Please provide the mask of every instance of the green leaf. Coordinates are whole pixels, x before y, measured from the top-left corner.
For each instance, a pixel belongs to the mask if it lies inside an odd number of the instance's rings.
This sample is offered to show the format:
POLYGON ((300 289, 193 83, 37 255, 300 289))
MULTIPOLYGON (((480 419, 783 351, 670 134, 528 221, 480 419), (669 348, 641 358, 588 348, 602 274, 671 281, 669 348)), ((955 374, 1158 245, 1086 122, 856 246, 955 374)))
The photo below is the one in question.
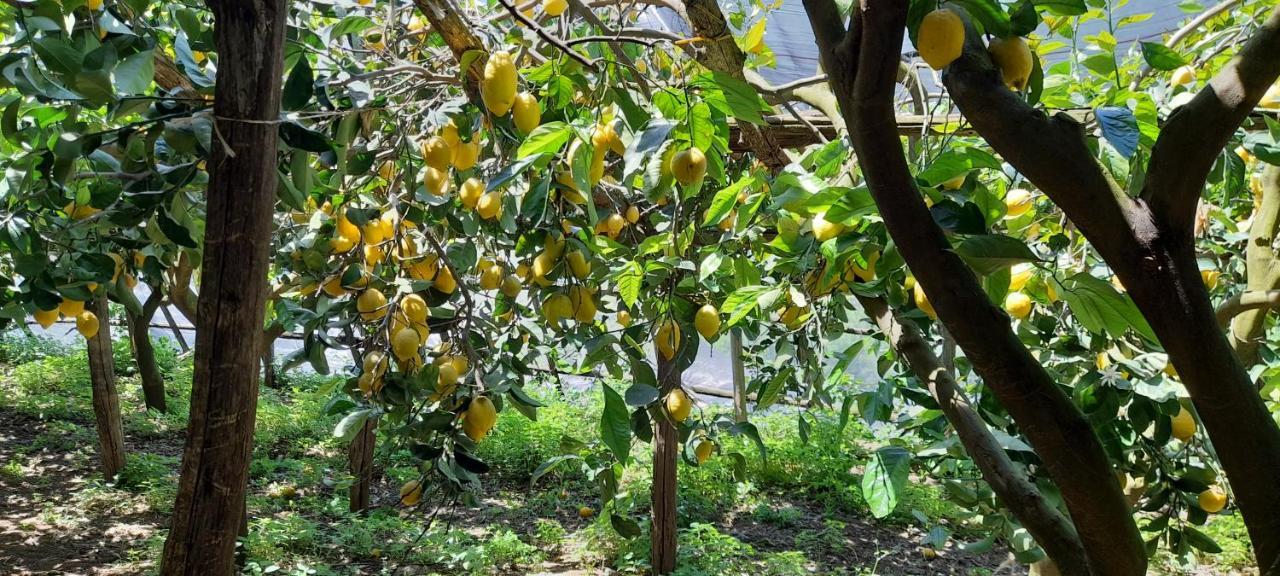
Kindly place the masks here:
POLYGON ((317 131, 307 128, 296 122, 291 121, 279 123, 279 134, 282 140, 290 147, 316 153, 333 152, 333 145, 325 135, 317 131))
POLYGON ((676 124, 662 119, 653 119, 633 141, 624 154, 624 177, 629 176, 643 169, 653 155, 657 155, 658 161, 662 159, 659 153, 668 140, 668 136, 676 124))
POLYGON ((342 442, 347 443, 351 442, 363 427, 365 423, 372 413, 372 409, 362 409, 347 414, 336 426, 333 432, 333 436, 342 442))
POLYGON ((760 297, 776 289, 772 286, 754 285, 739 288, 727 297, 722 306, 722 312, 729 315, 728 326, 734 326, 759 306, 760 297))
POLYGON ((642 535, 642 530, 638 523, 632 519, 620 515, 613 512, 610 516, 611 526, 616 533, 625 538, 634 538, 642 535))
POLYGON ((986 32, 1002 38, 1009 37, 1012 28, 1010 19, 997 0, 951 0, 950 4, 962 6, 983 28, 986 32))
POLYGON ((1045 8, 1054 13, 1059 15, 1070 16, 1078 16, 1086 13, 1088 9, 1084 0, 1032 0, 1034 5, 1045 8))
POLYGON ((791 377, 793 373, 793 368, 787 367, 778 372, 764 387, 758 395, 755 410, 758 412, 764 410, 775 403, 780 397, 786 383, 791 377))
POLYGON ((541 154, 556 154, 574 134, 567 123, 557 121, 540 125, 522 142, 516 153, 517 159, 541 154))
POLYGON ((630 416, 625 402, 622 397, 607 384, 603 384, 604 392, 604 409, 601 416, 600 427, 601 438, 621 463, 626 464, 629 460, 629 454, 631 442, 630 416))
POLYGON ((489 181, 486 187, 486 192, 490 192, 499 188, 526 170, 536 162, 544 158, 546 154, 537 154, 522 158, 504 168, 489 181))
POLYGON ((765 123, 761 112, 768 109, 765 104, 758 95, 758 91, 744 81, 722 72, 712 72, 700 76, 694 83, 718 88, 724 95, 726 103, 733 116, 739 120, 759 125, 765 123))
POLYGON ((117 94, 132 95, 144 94, 150 89, 154 76, 154 54, 152 50, 147 50, 127 57, 120 61, 111 74, 117 94))
POLYGON ((1020 240, 1005 235, 978 235, 968 237, 956 248, 956 252, 980 275, 986 275, 1018 263, 1037 261, 1036 255, 1020 240))
POLYGON ((1168 71, 1173 70, 1186 64, 1186 60, 1176 52, 1161 43, 1153 42, 1141 42, 1141 48, 1144 59, 1150 67, 1157 70, 1168 71))
POLYGON ((1208 553, 1214 554, 1222 552, 1222 548, 1210 537, 1197 529, 1190 526, 1184 526, 1183 531, 1183 535, 1189 545, 1193 547, 1208 553))
POLYGON ((554 456, 543 462, 535 469, 530 478, 530 485, 531 487, 543 476, 551 471, 562 463, 567 461, 581 459, 577 454, 563 454, 554 456))
POLYGON ((629 387, 625 393, 625 400, 627 405, 636 407, 645 406, 654 402, 660 397, 660 391, 655 387, 647 384, 637 383, 629 387))
POLYGON ((995 156, 985 150, 975 147, 949 149, 944 152, 933 161, 928 168, 919 174, 918 178, 930 187, 937 186, 953 178, 967 173, 974 170, 984 168, 997 170, 1001 169, 1001 163, 995 156))
POLYGON ((755 425, 748 422, 735 423, 727 431, 734 436, 745 436, 752 441, 759 451, 762 460, 767 461, 767 451, 765 446, 755 425))
POLYGON ((889 446, 877 450, 866 465, 862 479, 862 493, 869 506, 872 513, 876 518, 885 518, 894 510, 907 484, 911 454, 901 447, 889 446))
POLYGON ((715 134, 715 126, 712 120, 711 110, 707 102, 700 102, 691 108, 688 120, 689 130, 692 146, 698 148, 705 153, 709 153, 715 134))
POLYGON ((722 189, 715 194, 704 216, 703 226, 709 226, 719 222, 737 205, 737 198, 742 190, 755 185, 756 177, 749 175, 745 175, 731 185, 722 189))
POLYGON ((337 23, 330 31, 330 36, 336 38, 348 34, 357 34, 375 26, 375 23, 369 18, 362 16, 347 16, 337 23))
POLYGON ((70 76, 80 72, 82 67, 83 56, 80 51, 70 44, 55 36, 45 36, 31 44, 40 59, 50 71, 60 74, 70 76))
POLYGON ((168 239, 180 246, 197 249, 198 245, 192 237, 188 229, 169 217, 165 211, 161 210, 156 212, 156 220, 160 229, 168 239))
POLYGON ((633 307, 638 299, 643 282, 644 270, 641 264, 635 261, 629 261, 617 275, 617 285, 619 296, 628 308, 633 307))
POLYGON ((282 101, 282 107, 286 110, 298 110, 304 108, 310 100, 313 93, 314 76, 308 60, 303 54, 298 60, 290 72, 289 76, 283 88, 282 101))
POLYGON ((1085 273, 1078 273, 1064 280, 1060 295, 1075 316, 1086 329, 1098 334, 1107 334, 1119 339, 1131 328, 1144 338, 1153 343, 1158 342, 1150 326, 1129 298, 1121 294, 1107 282, 1085 273))

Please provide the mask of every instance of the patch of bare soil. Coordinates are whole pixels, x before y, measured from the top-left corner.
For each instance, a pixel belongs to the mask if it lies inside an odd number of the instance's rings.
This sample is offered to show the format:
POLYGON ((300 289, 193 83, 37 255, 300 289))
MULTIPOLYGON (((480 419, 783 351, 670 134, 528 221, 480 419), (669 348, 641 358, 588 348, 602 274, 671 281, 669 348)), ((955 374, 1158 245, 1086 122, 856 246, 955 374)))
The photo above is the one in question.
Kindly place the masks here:
POLYGON ((129 550, 139 547, 161 526, 163 518, 131 502, 96 502, 77 499, 75 494, 101 481, 94 449, 92 429, 64 423, 55 429, 47 421, 0 409, 0 566, 5 574, 20 575, 71 574, 113 575, 133 572, 126 562, 129 550))

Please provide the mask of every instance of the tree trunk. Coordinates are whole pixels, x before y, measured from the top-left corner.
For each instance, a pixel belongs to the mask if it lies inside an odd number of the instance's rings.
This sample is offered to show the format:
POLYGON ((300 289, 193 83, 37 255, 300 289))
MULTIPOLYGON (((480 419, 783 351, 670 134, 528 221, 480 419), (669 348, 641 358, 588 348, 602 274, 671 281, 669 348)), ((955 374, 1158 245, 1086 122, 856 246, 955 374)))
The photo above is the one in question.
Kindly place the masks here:
POLYGON ((239 2, 209 0, 215 18, 214 37, 220 60, 216 81, 214 115, 216 144, 210 153, 206 227, 196 325, 200 333, 196 345, 190 422, 171 530, 165 544, 160 571, 166 576, 195 575, 229 576, 233 573, 236 537, 244 517, 245 495, 253 440, 271 228, 277 181, 277 124, 281 102, 282 58, 288 6, 287 1, 239 2))
POLYGON ((106 298, 99 295, 90 303, 99 321, 99 330, 95 336, 87 340, 88 354, 92 391, 92 401, 99 440, 99 448, 104 478, 111 482, 126 463, 121 415, 115 377, 108 306, 106 298))
MULTIPOLYGON (((654 448, 651 495, 652 515, 651 544, 651 562, 653 573, 658 575, 672 573, 676 567, 677 539, 677 472, 679 449, 679 431, 664 409, 658 408, 659 416, 654 419, 654 448)), ((655 349, 657 360, 657 375, 662 398, 681 386, 681 372, 675 363, 667 360, 655 349)))
POLYGON ((745 381, 745 372, 742 355, 742 348, 741 333, 739 329, 731 329, 730 336, 730 359, 732 370, 732 384, 733 388, 732 397, 735 421, 739 423, 748 422, 747 395, 745 381))
POLYGON ((361 430, 353 440, 349 448, 349 470, 355 480, 349 490, 349 499, 350 511, 359 512, 368 508, 370 503, 370 487, 372 478, 376 437, 377 419, 370 418, 366 420, 361 430))
POLYGON ((1086 576, 1090 573, 1081 542, 1072 523, 1046 500, 1039 490, 1011 460, 957 383, 914 325, 902 322, 894 316, 883 299, 857 296, 868 316, 875 321, 890 343, 906 360, 909 365, 927 387, 955 431, 966 451, 981 471, 983 477, 1004 504, 1067 576, 1086 576))
POLYGON ((142 305, 141 315, 130 314, 126 306, 126 319, 135 360, 138 367, 146 408, 163 413, 167 411, 164 381, 156 362, 154 347, 150 337, 149 326, 155 311, 162 301, 162 295, 157 286, 151 286, 151 293, 142 305))
POLYGON ((1184 241, 1171 243, 1165 250, 1155 249, 1146 257, 1133 261, 1109 260, 1137 305, 1162 343, 1187 390, 1231 484, 1233 494, 1249 532, 1260 566, 1268 566, 1280 556, 1280 500, 1275 494, 1280 478, 1280 430, 1217 323, 1215 313, 1200 275, 1192 241, 1189 237, 1184 241))
MULTIPOLYGON (((1280 255, 1275 244, 1280 220, 1280 167, 1268 165, 1261 176, 1263 193, 1260 207, 1253 216, 1248 244, 1246 248, 1246 281, 1245 292, 1267 292, 1280 288, 1280 255)), ((1258 363, 1258 348, 1270 307, 1243 311, 1231 321, 1230 342, 1242 364, 1247 368, 1258 363)))
POLYGON ((1080 124, 1060 115, 1050 118, 1007 89, 974 27, 968 25, 964 55, 950 65, 944 79, 949 93, 979 134, 1009 163, 1049 196, 1112 267, 1163 345, 1191 397, 1225 471, 1256 551, 1259 566, 1270 566, 1280 555, 1280 499, 1275 498, 1275 487, 1280 485, 1280 431, 1220 328, 1199 273, 1193 237, 1193 218, 1209 171, 1231 136, 1280 73, 1280 9, 1275 9, 1237 53, 1199 93, 1167 118, 1151 152, 1141 195, 1132 199, 1100 166, 1080 124))
POLYGON ((804 0, 820 51, 820 56, 850 130, 852 143, 867 183, 888 230, 940 318, 972 364, 1036 450, 1064 499, 1094 574, 1144 575, 1147 563, 1143 543, 1100 441, 1078 408, 1023 345, 1011 328, 1009 316, 991 302, 968 265, 959 257, 925 205, 906 162, 895 121, 894 99, 908 6, 895 0, 865 0, 855 9, 854 30, 845 30, 834 1, 804 0))

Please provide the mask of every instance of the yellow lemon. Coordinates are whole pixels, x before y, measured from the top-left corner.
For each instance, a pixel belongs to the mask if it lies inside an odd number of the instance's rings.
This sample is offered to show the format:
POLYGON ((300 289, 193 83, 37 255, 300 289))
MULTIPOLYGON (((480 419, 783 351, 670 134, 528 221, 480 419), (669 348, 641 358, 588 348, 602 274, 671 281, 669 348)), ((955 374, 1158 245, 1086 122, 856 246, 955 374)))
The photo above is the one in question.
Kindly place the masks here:
POLYGON ((471 141, 459 143, 453 150, 452 160, 455 169, 459 171, 464 171, 469 170, 475 166, 478 161, 481 150, 481 145, 477 138, 471 141))
POLYGON ((916 283, 914 287, 914 297, 917 308, 926 314, 929 318, 933 319, 937 318, 936 312, 932 305, 929 301, 922 287, 919 283, 916 283))
POLYGON ((1215 485, 1201 492, 1198 496, 1198 503, 1200 508, 1206 512, 1212 514, 1221 511, 1226 505, 1228 500, 1225 492, 1220 488, 1215 485))
POLYGON ((709 303, 699 308, 695 314, 694 325, 696 330, 705 340, 709 342, 718 334, 721 324, 720 314, 718 309, 713 305, 709 303))
POLYGON ((988 48, 995 62, 1001 70, 1004 81, 1012 90, 1019 91, 1025 89, 1030 78, 1034 65, 1034 56, 1030 48, 1023 38, 1014 36, 1006 39, 996 38, 991 41, 988 48))
POLYGON ((402 485, 399 492, 400 496, 400 502, 406 506, 413 506, 419 503, 421 499, 423 489, 419 480, 411 480, 402 485))
POLYGON ((944 189, 951 190, 957 190, 963 187, 967 177, 967 173, 963 173, 943 182, 941 184, 944 189))
POLYGON ((1023 263, 1014 266, 1011 270, 1009 289, 1010 292, 1016 292, 1022 290, 1026 285, 1032 276, 1034 271, 1034 267, 1027 263, 1023 263))
POLYGON ((827 221, 825 217, 825 211, 814 216, 811 223, 811 227, 816 241, 820 242, 824 242, 839 235, 844 230, 844 226, 840 223, 827 221))
POLYGON ((629 327, 632 323, 632 318, 630 313, 626 310, 619 310, 616 314, 616 320, 620 326, 624 328, 629 327))
POLYGON ((99 331, 99 320, 93 312, 87 311, 82 311, 75 317, 77 330, 85 339, 90 339, 96 336, 99 331))
POLYGON ((667 319, 660 326, 657 331, 655 340, 657 348, 666 360, 673 359, 681 344, 681 330, 678 324, 671 319, 667 319))
POLYGON ((684 422, 689 416, 692 410, 692 403, 688 396, 682 389, 677 388, 668 393, 664 402, 666 410, 674 422, 678 424, 684 422))
POLYGON ((484 396, 473 399, 465 414, 463 425, 464 431, 469 438, 476 442, 483 440, 496 424, 497 418, 496 410, 491 400, 484 396))
POLYGON ((380 319, 386 315, 386 311, 387 299, 379 289, 371 288, 362 292, 357 298, 356 302, 358 310, 364 320, 372 322, 380 319))
POLYGON ((1221 274, 1221 272, 1217 270, 1201 270, 1200 273, 1204 285, 1210 290, 1215 289, 1218 285, 1221 274))
POLYGON ((405 316, 408 321, 413 324, 420 324, 425 322, 429 316, 429 309, 424 299, 419 294, 408 294, 401 299, 400 304, 400 310, 405 316))
POLYGON ((1195 69, 1191 66, 1188 65, 1177 68, 1171 75, 1169 83, 1173 86, 1186 86, 1192 84, 1195 80, 1195 69))
POLYGON ((484 219, 494 219, 500 216, 502 209, 502 196, 500 191, 496 190, 483 194, 476 204, 476 212, 484 219))
POLYGON ((567 8, 568 4, 567 0, 543 0, 542 5, 543 11, 548 15, 554 17, 560 16, 567 8))
POLYGON ((566 261, 573 276, 579 279, 585 279, 590 273, 591 267, 582 251, 578 250, 573 250, 567 254, 566 261))
POLYGON ((516 127, 521 133, 526 134, 530 133, 539 126, 541 117, 541 111, 539 103, 533 95, 527 92, 521 92, 515 98, 513 106, 513 121, 516 127))
POLYGON ((522 284, 520 279, 516 275, 512 274, 507 276, 504 279, 500 288, 502 293, 506 296, 513 299, 518 297, 522 290, 522 284))
POLYGON ((466 180, 462 185, 459 192, 459 201, 468 209, 474 209, 484 193, 485 187, 485 183, 477 178, 472 177, 466 180))
POLYGON ((63 298, 58 306, 58 310, 64 317, 73 318, 77 317, 84 309, 85 303, 81 301, 63 298))
POLYGON ((423 176, 424 187, 427 192, 435 196, 443 196, 448 194, 449 188, 449 174, 447 170, 443 170, 428 166, 424 169, 423 176))
POLYGON ((481 98, 489 112, 498 117, 505 116, 511 109, 514 103, 517 89, 517 72, 512 55, 505 51, 500 51, 490 55, 485 64, 481 86, 481 98))
POLYGON ((42 328, 47 329, 51 327, 58 320, 59 314, 58 309, 44 310, 37 308, 34 313, 34 319, 42 328))
POLYGON ((917 31, 916 47, 922 58, 933 70, 941 70, 958 58, 961 54, 965 37, 964 23, 956 13, 945 9, 937 9, 925 15, 921 22, 917 31))
POLYGON ((690 148, 674 154, 670 163, 671 172, 677 181, 686 186, 699 182, 705 177, 707 166, 707 160, 702 151, 696 148, 690 148))
POLYGON ((1022 320, 1028 318, 1033 308, 1033 303, 1029 296, 1021 292, 1012 292, 1005 297, 1004 308, 1012 317, 1022 320))
POLYGON ((1006 193, 1005 202, 1007 211, 1006 218, 1014 218, 1022 215, 1026 213, 1031 209, 1033 202, 1031 192, 1025 189, 1019 188, 1015 188, 1010 190, 1006 193))
POLYGON ((392 351, 396 358, 402 361, 418 358, 418 351, 421 344, 418 332, 412 328, 406 327, 398 329, 394 334, 391 341, 392 351))
POLYGON ((639 221, 640 216, 640 212, 637 206, 632 205, 627 208, 625 212, 625 217, 628 223, 634 224, 639 221))
POLYGON ((714 443, 704 438, 695 446, 695 457, 698 464, 703 464, 709 459, 712 454, 714 447, 714 443))
POLYGON ((1197 424, 1194 418, 1190 412, 1184 408, 1180 408, 1179 412, 1171 419, 1171 428, 1172 436, 1177 439, 1184 442, 1188 441, 1195 435, 1197 428, 1197 424))

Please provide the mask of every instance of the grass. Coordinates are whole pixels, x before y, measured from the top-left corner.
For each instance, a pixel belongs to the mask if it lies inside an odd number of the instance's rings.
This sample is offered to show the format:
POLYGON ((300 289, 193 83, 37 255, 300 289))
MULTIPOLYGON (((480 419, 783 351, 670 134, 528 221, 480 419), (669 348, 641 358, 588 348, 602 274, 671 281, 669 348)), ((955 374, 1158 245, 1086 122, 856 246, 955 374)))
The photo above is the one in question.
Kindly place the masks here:
MULTIPOLYGON (((342 377, 297 372, 280 374, 280 389, 263 389, 258 403, 254 456, 250 464, 249 533, 240 543, 245 574, 349 574, 355 568, 376 573, 394 566, 415 566, 415 573, 464 574, 516 574, 534 571, 547 562, 592 571, 606 566, 625 574, 642 574, 648 567, 647 513, 651 451, 649 445, 637 442, 619 483, 616 507, 602 508, 597 487, 582 466, 569 462, 529 485, 534 470, 569 447, 587 459, 607 453, 595 437, 601 401, 599 391, 559 394, 548 387, 528 387, 545 405, 534 422, 512 410, 501 412, 497 429, 479 447, 479 456, 493 468, 484 481, 483 507, 448 511, 442 521, 427 527, 422 514, 395 506, 395 487, 418 474, 408 453, 381 442, 376 458, 382 479, 374 488, 374 508, 359 515, 347 511, 346 448, 331 433, 340 416, 325 413, 342 377), (611 525, 614 512, 637 520, 643 534, 634 538, 620 537, 611 525), (578 518, 582 505, 597 513, 590 519, 578 518)), ((859 550, 849 537, 872 525, 860 489, 860 464, 878 442, 856 422, 840 427, 834 416, 818 414, 803 442, 795 432, 795 412, 781 410, 753 417, 769 457, 762 460, 751 440, 720 433, 718 455, 699 467, 681 465, 678 479, 679 575, 746 574, 770 576, 876 573, 880 550, 859 550), (747 455, 748 481, 733 480, 731 452, 747 455), (848 558, 872 556, 864 565, 850 565, 848 558)), ((117 481, 109 484, 90 476, 67 503, 47 502, 44 514, 62 526, 91 526, 93 518, 140 514, 160 529, 172 510, 190 393, 191 365, 163 340, 157 340, 161 369, 166 378, 169 414, 141 410, 141 390, 126 341, 115 345, 126 436, 143 449, 132 451, 117 481)), ((35 455, 71 453, 85 470, 93 470, 94 433, 85 353, 53 342, 8 334, 0 338, 0 408, 39 419, 43 428, 0 467, 0 480, 24 478, 35 455)), ((892 516, 876 523, 888 537, 941 525, 962 538, 982 536, 967 526, 966 515, 929 482, 912 482, 892 516)), ((1204 529, 1225 547, 1214 562, 1228 568, 1248 565, 1249 553, 1238 516, 1223 516, 1204 529)), ((122 573, 152 573, 163 544, 163 529, 129 545, 119 562, 122 573)), ((905 538, 898 546, 912 556, 917 542, 905 538)), ((25 480, 42 487, 39 477, 25 480)))

